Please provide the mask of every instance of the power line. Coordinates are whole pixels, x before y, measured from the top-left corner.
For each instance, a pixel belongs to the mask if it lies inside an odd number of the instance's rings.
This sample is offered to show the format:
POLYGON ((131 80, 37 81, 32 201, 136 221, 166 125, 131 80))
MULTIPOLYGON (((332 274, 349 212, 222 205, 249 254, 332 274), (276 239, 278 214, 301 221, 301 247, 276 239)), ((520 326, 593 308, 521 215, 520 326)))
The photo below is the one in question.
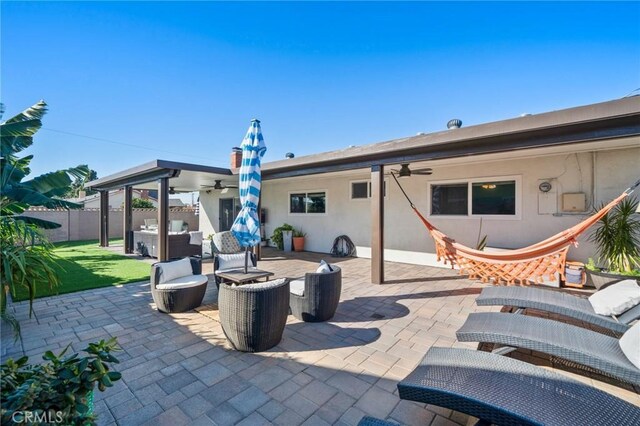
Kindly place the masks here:
POLYGON ((96 141, 131 147, 141 149, 158 152, 166 153, 180 156, 185 157, 193 158, 201 160, 206 159, 210 160, 215 163, 222 164, 224 162, 217 160, 213 160, 213 159, 201 156, 197 156, 191 155, 169 150, 159 149, 155 147, 151 147, 129 143, 98 137, 91 136, 77 133, 60 130, 44 127, 42 127, 41 130, 46 130, 52 132, 78 137, 89 139, 96 141))

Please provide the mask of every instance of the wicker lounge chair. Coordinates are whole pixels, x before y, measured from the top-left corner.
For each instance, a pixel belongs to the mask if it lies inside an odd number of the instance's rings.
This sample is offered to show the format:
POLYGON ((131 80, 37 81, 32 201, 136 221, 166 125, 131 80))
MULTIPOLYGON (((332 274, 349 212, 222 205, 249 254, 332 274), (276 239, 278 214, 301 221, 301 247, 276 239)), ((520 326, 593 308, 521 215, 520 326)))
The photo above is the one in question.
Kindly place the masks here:
POLYGON ((440 406, 461 412, 480 419, 488 424, 505 425, 625 425, 640 424, 640 408, 597 389, 554 372, 513 359, 489 353, 465 349, 431 348, 414 371, 398 384, 399 398, 440 406))
POLYGON ((258 352, 267 350, 278 344, 282 337, 288 314, 289 306, 289 281, 285 278, 264 283, 250 284, 239 286, 220 285, 218 301, 220 321, 225 335, 235 349, 244 352, 258 352))
POLYGON ((483 289, 481 295, 475 300, 478 306, 510 306, 522 309, 529 308, 554 313, 579 320, 611 330, 617 333, 623 333, 629 329, 631 322, 640 318, 640 305, 637 305, 615 318, 600 315, 595 313, 588 299, 557 291, 528 287, 492 287, 483 289))
POLYGON ((333 264, 332 269, 334 271, 318 273, 306 273, 304 279, 296 280, 291 282, 290 306, 292 314, 297 318, 306 322, 316 322, 327 321, 333 317, 338 306, 342 287, 341 269, 333 264))
POLYGON ((524 348, 548 354, 569 361, 577 367, 587 367, 607 376, 636 385, 640 385, 640 369, 633 365, 621 350, 618 339, 589 330, 568 324, 537 317, 499 313, 471 313, 456 334, 459 341, 466 342, 492 343, 517 348, 524 348))
POLYGON ((248 266, 257 267, 257 256, 253 253, 246 253, 241 246, 233 234, 229 231, 215 233, 212 240, 212 247, 214 262, 214 268, 213 268, 215 284, 219 289, 222 279, 216 275, 216 272, 222 272, 243 267, 245 263, 245 256, 249 255, 248 266))
POLYGON ((180 277, 168 280, 163 280, 163 267, 176 261, 157 262, 152 265, 150 280, 152 297, 159 311, 166 313, 172 313, 185 312, 196 308, 201 304, 205 294, 208 282, 207 276, 201 274, 201 258, 189 257, 191 265, 191 275, 186 274, 180 277))

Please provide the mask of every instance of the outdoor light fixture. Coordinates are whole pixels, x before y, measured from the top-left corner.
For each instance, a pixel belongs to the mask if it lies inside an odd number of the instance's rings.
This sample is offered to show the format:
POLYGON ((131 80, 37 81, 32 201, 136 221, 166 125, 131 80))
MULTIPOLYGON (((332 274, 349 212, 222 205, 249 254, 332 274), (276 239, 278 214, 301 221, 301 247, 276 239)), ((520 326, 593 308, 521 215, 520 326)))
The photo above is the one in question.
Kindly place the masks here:
POLYGON ((496 187, 496 185, 494 184, 483 184, 482 187, 484 189, 495 189, 496 187))
POLYGON ((411 176, 411 171, 409 168, 409 164, 403 164, 402 163, 401 168, 398 173, 398 177, 402 178, 411 176))

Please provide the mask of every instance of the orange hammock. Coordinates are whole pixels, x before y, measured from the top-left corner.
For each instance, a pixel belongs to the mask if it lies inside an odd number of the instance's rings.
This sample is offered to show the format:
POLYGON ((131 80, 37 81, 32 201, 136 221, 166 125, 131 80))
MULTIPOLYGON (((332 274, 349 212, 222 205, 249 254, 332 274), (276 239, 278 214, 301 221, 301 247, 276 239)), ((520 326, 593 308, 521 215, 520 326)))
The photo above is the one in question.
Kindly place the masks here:
POLYGON ((470 248, 457 242, 440 231, 423 216, 413 204, 393 174, 392 175, 414 211, 434 238, 438 261, 443 260, 445 264, 458 265, 462 274, 468 275, 472 279, 478 279, 484 282, 504 283, 511 285, 516 283, 525 284, 531 284, 542 283, 545 278, 550 281, 555 280, 558 276, 564 281, 566 256, 570 245, 577 246, 577 237, 598 221, 633 191, 640 181, 619 196, 590 217, 570 228, 540 242, 520 249, 491 253, 470 248))

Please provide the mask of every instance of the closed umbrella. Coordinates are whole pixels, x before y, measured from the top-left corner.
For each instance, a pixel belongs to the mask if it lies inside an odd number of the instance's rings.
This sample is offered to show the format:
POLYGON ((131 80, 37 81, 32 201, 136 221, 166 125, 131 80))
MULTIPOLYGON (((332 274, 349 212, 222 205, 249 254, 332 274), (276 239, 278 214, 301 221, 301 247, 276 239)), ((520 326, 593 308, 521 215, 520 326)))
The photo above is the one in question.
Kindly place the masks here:
POLYGON ((245 273, 247 273, 248 261, 248 248, 256 245, 261 241, 259 215, 257 211, 261 187, 261 159, 266 151, 266 147, 262 135, 259 120, 253 119, 241 145, 242 153, 242 161, 239 176, 239 194, 242 207, 231 228, 232 232, 239 242, 241 246, 245 247, 245 273))

